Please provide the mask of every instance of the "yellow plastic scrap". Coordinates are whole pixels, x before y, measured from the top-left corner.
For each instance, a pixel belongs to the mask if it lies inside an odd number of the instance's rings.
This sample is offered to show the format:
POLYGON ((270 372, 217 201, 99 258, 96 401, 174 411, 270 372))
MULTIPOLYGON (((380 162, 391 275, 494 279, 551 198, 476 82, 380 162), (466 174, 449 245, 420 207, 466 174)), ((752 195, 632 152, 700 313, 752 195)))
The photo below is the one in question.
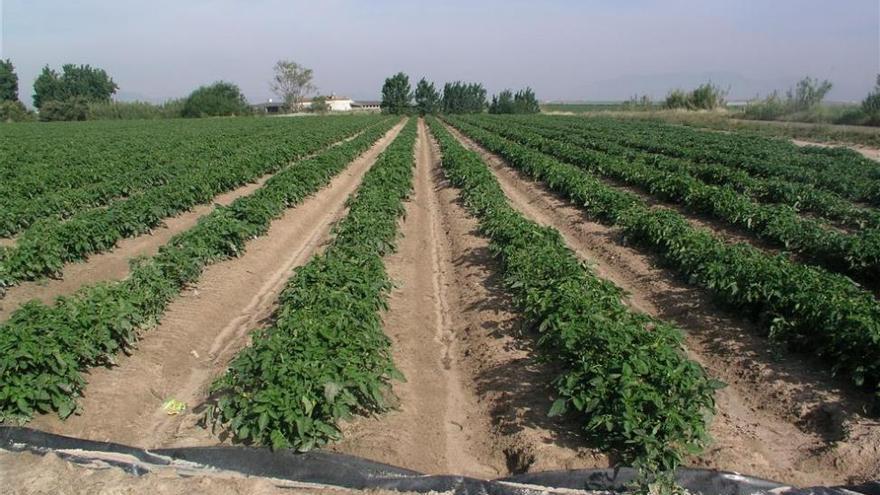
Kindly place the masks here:
POLYGON ((183 413, 187 407, 185 403, 181 401, 171 398, 164 402, 162 409, 169 415, 175 415, 183 413))

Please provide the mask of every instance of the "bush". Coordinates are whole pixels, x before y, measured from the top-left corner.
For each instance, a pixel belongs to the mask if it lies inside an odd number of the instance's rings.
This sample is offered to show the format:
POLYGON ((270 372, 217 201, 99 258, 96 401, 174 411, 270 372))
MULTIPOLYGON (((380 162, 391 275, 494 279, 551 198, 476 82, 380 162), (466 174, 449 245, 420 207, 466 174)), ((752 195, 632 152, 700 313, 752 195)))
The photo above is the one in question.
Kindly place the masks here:
POLYGON ((874 90, 866 96, 861 105, 862 110, 866 116, 868 125, 873 125, 875 126, 880 125, 880 75, 877 75, 876 84, 874 90))
POLYGON ((174 118, 181 117, 184 104, 184 99, 174 99, 159 105, 139 101, 127 102, 114 101, 108 102, 93 102, 88 104, 88 120, 121 120, 174 118))
POLYGON ((678 89, 672 90, 667 96, 665 102, 665 106, 670 109, 677 109, 682 108, 690 110, 712 110, 725 105, 725 97, 727 92, 719 87, 710 83, 705 83, 688 93, 678 89))
POLYGON ((185 117, 226 116, 237 115, 248 115, 252 113, 250 106, 237 85, 220 81, 211 85, 198 88, 187 97, 183 104, 181 115, 185 117))
POLYGON ((325 96, 317 96, 313 98, 311 104, 308 109, 309 111, 314 113, 325 114, 331 110, 330 106, 327 101, 328 98, 325 96))
POLYGON ((674 90, 670 91, 665 100, 665 104, 666 108, 671 109, 676 109, 687 108, 688 104, 688 96, 684 91, 679 89, 674 90))
POLYGON ((749 119, 758 120, 774 120, 788 113, 789 109, 785 101, 779 96, 778 92, 774 91, 763 100, 757 100, 749 101, 746 106, 744 112, 744 117, 749 119))
POLYGON ((85 121, 88 117, 88 100, 82 97, 74 97, 59 101, 55 100, 43 102, 39 112, 39 119, 42 121, 85 121))
POLYGON ((0 122, 18 122, 35 120, 35 114, 27 109, 19 100, 7 100, 5 101, 0 101, 0 122))

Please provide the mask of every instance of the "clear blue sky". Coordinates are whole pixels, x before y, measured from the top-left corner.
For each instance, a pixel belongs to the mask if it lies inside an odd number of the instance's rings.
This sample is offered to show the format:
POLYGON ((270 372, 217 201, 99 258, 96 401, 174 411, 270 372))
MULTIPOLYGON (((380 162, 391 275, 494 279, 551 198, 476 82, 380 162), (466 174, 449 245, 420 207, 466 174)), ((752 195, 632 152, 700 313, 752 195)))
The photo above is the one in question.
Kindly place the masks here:
POLYGON ((395 0, 346 1, 214 0, 2 0, 2 58, 11 58, 19 71, 22 100, 30 103, 31 85, 43 64, 59 67, 63 63, 87 63, 105 68, 120 85, 120 98, 162 99, 184 95, 199 85, 222 79, 238 83, 252 102, 269 98, 268 82, 274 61, 287 57, 314 69, 319 90, 368 99, 377 98, 384 77, 402 69, 416 79, 424 75, 439 82, 458 79, 484 82, 489 91, 532 85, 541 99, 593 100, 622 99, 636 92, 662 97, 671 86, 692 86, 708 78, 731 88, 730 98, 741 98, 789 86, 804 74, 833 80, 832 100, 859 100, 869 91, 880 68, 880 2, 873 0, 649 0, 605 1, 435 0, 430 2, 395 0))

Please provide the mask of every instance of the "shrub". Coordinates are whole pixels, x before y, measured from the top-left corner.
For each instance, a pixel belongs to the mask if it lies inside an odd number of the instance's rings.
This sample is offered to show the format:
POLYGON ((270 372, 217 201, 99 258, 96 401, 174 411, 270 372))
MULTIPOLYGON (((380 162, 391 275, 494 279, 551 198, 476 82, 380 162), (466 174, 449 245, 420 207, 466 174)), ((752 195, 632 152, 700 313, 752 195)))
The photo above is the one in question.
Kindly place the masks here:
POLYGON ((35 120, 35 116, 33 112, 28 110, 19 100, 8 100, 6 101, 0 101, 0 122, 18 122, 35 120))
POLYGON ((688 104, 688 96, 683 90, 675 89, 669 92, 665 100, 665 104, 666 108, 670 109, 674 109, 687 108, 688 104))
POLYGON ((874 90, 866 96, 861 105, 862 110, 867 117, 867 121, 868 125, 880 125, 880 74, 878 74, 874 90))
POLYGON ((249 104, 237 85, 226 82, 220 81, 211 85, 198 88, 187 97, 183 104, 181 115, 185 117, 224 116, 239 115, 248 115, 252 112, 249 104))
POLYGON ((183 99, 174 99, 158 105, 143 101, 127 102, 114 101, 108 102, 93 102, 88 104, 88 120, 124 120, 174 118, 181 117, 184 103, 183 99))
POLYGON ((55 100, 43 102, 39 112, 39 119, 42 121, 83 121, 88 119, 88 100, 82 97, 72 97, 61 101, 55 100))
POLYGON ((672 90, 667 96, 665 102, 666 108, 673 109, 683 108, 690 110, 711 110, 725 105, 725 97, 727 92, 719 87, 708 82, 687 93, 679 89, 672 90))

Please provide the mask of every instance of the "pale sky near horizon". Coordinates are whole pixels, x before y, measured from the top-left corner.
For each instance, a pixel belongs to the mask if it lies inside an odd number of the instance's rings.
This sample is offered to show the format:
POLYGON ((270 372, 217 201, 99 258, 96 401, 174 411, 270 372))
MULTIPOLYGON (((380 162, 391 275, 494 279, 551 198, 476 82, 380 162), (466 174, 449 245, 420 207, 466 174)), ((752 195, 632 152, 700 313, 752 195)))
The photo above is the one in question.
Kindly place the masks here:
POLYGON ((33 80, 46 63, 57 69, 64 63, 86 63, 106 69, 120 86, 118 98, 158 100, 186 95, 197 86, 219 80, 235 81, 253 103, 271 97, 268 85, 274 61, 289 57, 314 70, 320 91, 377 100, 384 78, 398 71, 408 72, 413 82, 424 75, 438 83, 459 80, 483 82, 490 92, 531 85, 541 100, 621 100, 637 92, 660 98, 673 86, 690 87, 708 79, 730 88, 729 99, 740 99, 788 87, 805 74, 834 81, 829 100, 858 101, 870 90, 880 69, 880 0, 659 0, 589 1, 458 0, 429 2, 396 0, 353 1, 209 0, 81 0, 0 0, 0 58, 11 58, 19 74, 21 99, 30 104, 33 80))

